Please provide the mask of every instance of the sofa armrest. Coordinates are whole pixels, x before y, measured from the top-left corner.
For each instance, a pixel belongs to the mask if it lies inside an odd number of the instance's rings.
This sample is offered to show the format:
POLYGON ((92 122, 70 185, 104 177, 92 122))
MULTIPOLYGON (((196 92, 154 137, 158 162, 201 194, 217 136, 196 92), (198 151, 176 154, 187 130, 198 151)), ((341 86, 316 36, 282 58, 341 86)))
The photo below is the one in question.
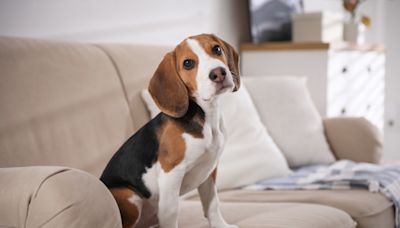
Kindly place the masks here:
POLYGON ((364 118, 346 117, 340 117, 336 118, 328 118, 323 120, 326 136, 333 152, 338 160, 342 159, 346 159, 358 162, 379 163, 383 153, 383 139, 382 135, 377 128, 364 118))
POLYGON ((118 207, 113 197, 109 191, 99 179, 83 171, 62 167, 39 166, 35 167, 0 168, 0 227, 67 227, 105 227, 118 228, 122 227, 120 215, 118 207))

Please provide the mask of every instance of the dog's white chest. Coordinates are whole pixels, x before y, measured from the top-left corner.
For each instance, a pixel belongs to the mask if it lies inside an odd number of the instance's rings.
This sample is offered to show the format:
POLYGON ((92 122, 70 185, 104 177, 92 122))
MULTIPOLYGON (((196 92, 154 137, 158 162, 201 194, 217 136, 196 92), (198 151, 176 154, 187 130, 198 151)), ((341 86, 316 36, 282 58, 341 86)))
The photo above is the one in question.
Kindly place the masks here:
POLYGON ((184 194, 196 188, 208 178, 216 167, 223 150, 225 141, 225 132, 221 116, 216 112, 217 116, 211 116, 215 118, 206 119, 203 131, 203 138, 194 138, 190 136, 185 136, 187 148, 185 158, 185 162, 188 169, 184 177, 181 189, 181 194, 184 194))
POLYGON ((204 135, 206 146, 206 150, 209 152, 222 152, 224 146, 225 140, 225 133, 222 118, 220 118, 216 123, 212 124, 206 124, 204 128, 204 135))

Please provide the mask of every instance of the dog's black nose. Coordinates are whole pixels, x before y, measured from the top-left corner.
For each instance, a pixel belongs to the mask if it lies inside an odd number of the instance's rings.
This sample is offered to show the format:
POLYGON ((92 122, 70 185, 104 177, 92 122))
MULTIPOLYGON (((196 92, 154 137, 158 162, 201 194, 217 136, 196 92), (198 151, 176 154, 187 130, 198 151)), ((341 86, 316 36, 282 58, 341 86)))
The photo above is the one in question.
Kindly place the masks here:
POLYGON ((225 78, 226 74, 226 70, 222 67, 218 67, 212 70, 211 71, 209 75, 210 80, 212 80, 214 82, 223 82, 225 78))

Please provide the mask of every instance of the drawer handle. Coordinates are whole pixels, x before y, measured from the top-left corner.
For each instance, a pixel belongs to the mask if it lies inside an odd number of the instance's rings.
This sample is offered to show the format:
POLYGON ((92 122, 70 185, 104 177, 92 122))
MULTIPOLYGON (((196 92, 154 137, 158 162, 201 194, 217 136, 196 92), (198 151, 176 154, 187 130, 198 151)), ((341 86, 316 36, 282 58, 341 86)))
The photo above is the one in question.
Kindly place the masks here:
POLYGON ((348 71, 347 67, 343 67, 342 69, 342 73, 347 73, 348 71))
POLYGON ((342 108, 341 111, 342 116, 343 115, 346 114, 346 108, 342 108))
POLYGON ((369 111, 371 107, 371 105, 369 103, 366 107, 366 110, 369 111))
POLYGON ((371 73, 372 69, 371 70, 371 66, 368 66, 367 68, 367 72, 370 73, 371 73))

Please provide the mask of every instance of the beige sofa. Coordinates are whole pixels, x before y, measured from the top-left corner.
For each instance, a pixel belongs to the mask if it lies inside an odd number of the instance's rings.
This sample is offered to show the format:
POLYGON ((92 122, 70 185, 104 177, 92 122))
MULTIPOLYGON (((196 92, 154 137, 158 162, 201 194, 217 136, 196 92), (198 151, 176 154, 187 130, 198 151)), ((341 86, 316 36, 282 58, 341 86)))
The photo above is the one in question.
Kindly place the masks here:
MULTIPOLYGON (((58 42, 2 37, 0 41, 0 196, 0 227, 121 227, 119 211, 111 195, 98 178, 108 160, 123 142, 150 118, 138 93, 144 88, 163 55, 169 49, 164 47, 114 44, 87 44, 58 42)), ((362 190, 290 191, 266 191, 230 190, 219 193, 224 217, 231 223, 246 227, 394 227, 394 205, 383 196, 362 190)), ((360 118, 325 119, 328 139, 338 158, 350 158, 357 161, 372 156, 381 145, 373 129, 360 118), (367 145, 360 141, 369 138, 372 143, 367 145)), ((207 221, 203 218, 199 201, 194 198, 181 202, 179 227, 207 227, 207 221)), ((376 158, 367 161, 376 162, 376 158)))

